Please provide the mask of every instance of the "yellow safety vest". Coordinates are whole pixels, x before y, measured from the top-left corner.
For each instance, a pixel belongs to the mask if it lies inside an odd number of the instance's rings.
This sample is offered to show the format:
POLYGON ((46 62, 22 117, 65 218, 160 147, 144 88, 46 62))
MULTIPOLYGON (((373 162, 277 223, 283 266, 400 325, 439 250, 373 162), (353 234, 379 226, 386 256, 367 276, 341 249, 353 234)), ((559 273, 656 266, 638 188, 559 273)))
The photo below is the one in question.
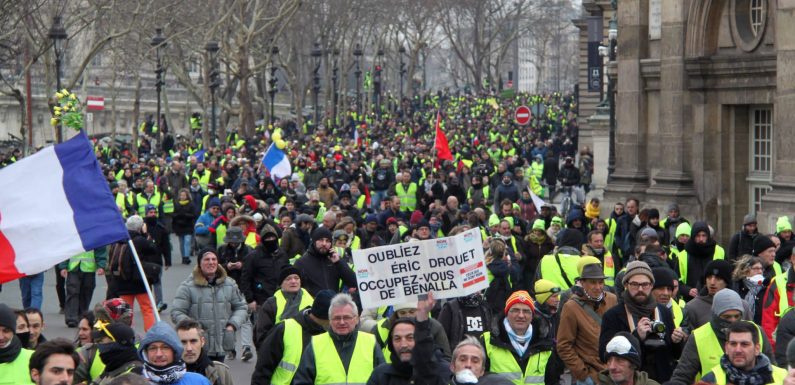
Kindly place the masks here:
POLYGON ((531 168, 532 175, 536 176, 540 180, 543 174, 544 165, 542 161, 542 163, 532 162, 531 165, 530 170, 531 168))
POLYGON ((683 320, 683 308, 678 302, 673 299, 671 299, 672 303, 671 310, 672 308, 673 317, 675 328, 676 328, 680 327, 681 323, 683 320))
POLYGON ((356 330, 357 335, 355 345, 347 372, 340 358, 333 341, 328 332, 312 337, 312 347, 315 359, 315 385, 336 385, 340 384, 357 385, 362 385, 366 384, 375 366, 373 354, 376 344, 376 340, 374 335, 356 330))
POLYGON ((115 201, 117 206, 121 212, 122 216, 126 218, 128 216, 127 205, 127 198, 124 194, 120 193, 116 193, 115 201))
MULTIPOLYGON (((680 252, 671 251, 677 255, 678 259, 680 278, 680 282, 686 282, 687 278, 688 268, 688 253, 684 250, 680 252)), ((716 245, 712 261, 713 260, 723 260, 725 254, 724 250, 720 245, 716 245)))
MULTIPOLYGON (((570 288, 570 286, 566 281, 557 262, 554 254, 549 254, 551 255, 544 256, 541 261, 541 278, 548 280, 557 284, 562 290, 566 290, 570 288)), ((560 258, 561 264, 571 284, 574 284, 575 279, 579 277, 579 273, 577 267, 577 263, 581 257, 577 255, 557 254, 560 258)))
POLYGON ((304 346, 300 343, 302 340, 302 326, 294 319, 287 319, 284 323, 283 345, 284 349, 282 357, 271 378, 270 385, 290 385, 301 359, 304 346))
POLYGON ((210 181, 211 174, 209 170, 205 169, 203 173, 199 174, 196 169, 193 171, 192 176, 197 178, 202 189, 207 190, 207 187, 210 181))
POLYGON ((777 292, 779 296, 779 311, 774 314, 778 317, 782 317, 790 308, 788 296, 786 291, 787 279, 786 275, 781 271, 781 267, 779 263, 774 261, 773 267, 776 274, 774 278, 777 286, 777 292))
POLYGON ((170 214, 174 212, 174 200, 166 194, 164 194, 163 197, 163 214, 170 214))
MULTIPOLYGON (((275 323, 279 323, 283 321, 282 316, 284 310, 286 305, 287 301, 281 288, 274 293, 274 295, 276 302, 276 306, 277 310, 275 318, 275 323)), ((301 310, 312 306, 314 300, 310 293, 305 290, 306 289, 301 288, 301 300, 299 304, 299 310, 301 310)))
POLYGON ((604 257, 603 266, 603 272, 606 277, 605 284, 609 286, 615 286, 615 265, 613 257, 610 251, 606 249, 604 257))
POLYGON ((14 361, 0 364, 0 385, 22 385, 33 384, 30 377, 29 362, 34 350, 24 349, 24 347, 14 361))
MULTIPOLYGON (((694 381, 698 382, 706 372, 706 368, 713 368, 720 363, 720 358, 724 353, 723 347, 720 344, 717 337, 714 332, 710 323, 706 323, 692 332, 695 339, 696 346, 701 368, 694 381)), ((759 342, 763 341, 761 330, 757 325, 757 330, 759 334, 759 342)))
POLYGON ((144 195, 144 193, 140 193, 136 195, 136 199, 138 207, 138 213, 141 217, 145 216, 145 207, 147 204, 151 204, 155 206, 159 210, 161 200, 161 196, 159 192, 155 192, 147 199, 144 195))
POLYGON ((97 268, 93 249, 79 254, 74 256, 69 259, 68 267, 67 271, 75 271, 79 264, 80 271, 88 273, 96 272, 97 268))
POLYGON ((606 220, 607 229, 607 233, 604 239, 604 248, 607 250, 612 250, 615 240, 615 234, 617 227, 617 221, 611 217, 606 220))
POLYGON ((485 344, 485 349, 490 362, 490 366, 489 371, 497 374, 517 385, 529 384, 538 385, 544 384, 544 378, 547 365, 551 354, 551 350, 538 352, 529 357, 524 373, 510 351, 508 350, 491 344, 490 336, 491 332, 484 332, 483 337, 485 344))
POLYGON ((416 197, 417 187, 416 183, 412 182, 409 185, 408 190, 405 190, 402 183, 397 183, 395 186, 395 191, 400 200, 401 205, 401 209, 405 211, 409 211, 413 212, 416 208, 416 197))
POLYGON ((391 364, 391 352, 388 348, 388 343, 387 339, 388 339, 389 328, 383 327, 388 318, 383 318, 377 322, 377 331, 381 340, 383 345, 382 348, 382 353, 385 359, 385 363, 391 364))
MULTIPOLYGON (((771 385, 778 385, 783 384, 788 374, 787 370, 784 369, 771 364, 772 370, 773 382, 769 383, 771 385)), ((711 370, 715 377, 715 385, 727 385, 726 374, 723 368, 719 364, 711 370)))
POLYGON ((351 250, 357 250, 361 249, 361 241, 359 237, 358 236, 354 236, 350 246, 351 250))

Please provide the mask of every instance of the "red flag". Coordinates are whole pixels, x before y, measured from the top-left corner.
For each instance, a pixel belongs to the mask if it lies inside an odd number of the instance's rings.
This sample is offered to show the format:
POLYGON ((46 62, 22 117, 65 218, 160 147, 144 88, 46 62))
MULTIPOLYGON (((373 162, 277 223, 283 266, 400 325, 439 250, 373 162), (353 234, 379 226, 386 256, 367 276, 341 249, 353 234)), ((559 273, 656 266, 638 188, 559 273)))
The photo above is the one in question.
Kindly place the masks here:
POLYGON ((436 129, 435 142, 434 146, 436 150, 438 160, 453 160, 452 154, 450 150, 448 141, 444 133, 442 132, 440 124, 441 120, 441 115, 439 110, 437 113, 436 129))

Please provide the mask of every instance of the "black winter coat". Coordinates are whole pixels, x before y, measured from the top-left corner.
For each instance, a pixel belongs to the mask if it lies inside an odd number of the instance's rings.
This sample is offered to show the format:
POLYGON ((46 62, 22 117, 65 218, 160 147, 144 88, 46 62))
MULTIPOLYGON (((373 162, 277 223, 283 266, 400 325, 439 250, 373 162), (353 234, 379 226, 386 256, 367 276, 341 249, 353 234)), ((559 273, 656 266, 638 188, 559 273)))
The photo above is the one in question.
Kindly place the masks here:
MULTIPOLYGON (((179 236, 182 235, 192 235, 194 231, 194 225, 198 217, 196 214, 197 210, 195 206, 195 202, 192 201, 187 204, 183 205, 176 201, 172 221, 172 229, 174 233, 179 236)), ((201 201, 197 203, 201 206, 201 201)))
POLYGON ((341 279, 344 285, 348 287, 356 287, 357 285, 355 274, 347 264, 341 259, 335 263, 331 262, 326 255, 321 255, 315 248, 313 243, 304 254, 295 262, 294 266, 301 272, 302 280, 302 287, 306 289, 314 298, 320 290, 328 289, 336 292, 339 291, 339 284, 341 279))
POLYGON ((271 252, 267 250, 260 244, 246 257, 243 266, 240 282, 240 288, 242 293, 245 297, 247 303, 254 301, 259 305, 265 302, 268 298, 272 296, 279 287, 280 283, 278 280, 282 267, 289 264, 289 260, 283 250, 277 248, 271 252))

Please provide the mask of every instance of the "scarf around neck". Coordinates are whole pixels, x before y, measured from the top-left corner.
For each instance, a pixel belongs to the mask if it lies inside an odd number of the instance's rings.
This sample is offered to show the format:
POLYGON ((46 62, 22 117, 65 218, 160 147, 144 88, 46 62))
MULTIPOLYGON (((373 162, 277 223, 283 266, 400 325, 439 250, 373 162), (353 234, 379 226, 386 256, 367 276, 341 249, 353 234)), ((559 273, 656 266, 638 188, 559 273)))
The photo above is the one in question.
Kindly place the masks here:
POLYGON ((158 384, 172 384, 177 382, 186 374, 186 365, 181 359, 168 366, 159 367, 152 364, 147 361, 144 361, 144 368, 143 370, 144 376, 152 382, 158 384))
POLYGON ((772 371, 769 360, 763 353, 756 357, 757 362, 754 368, 749 371, 742 370, 732 365, 725 353, 720 360, 720 364, 726 373, 726 383, 730 383, 736 385, 761 385, 773 383, 772 371))
POLYGON ((532 336, 533 329, 532 328, 532 324, 529 325, 527 330, 524 335, 518 335, 511 327, 509 323, 507 318, 503 318, 503 325, 507 333, 512 346, 516 352, 520 357, 523 357, 529 346, 532 336))
POLYGON ((14 361, 17 357, 21 351, 22 347, 22 343, 16 335, 14 335, 9 345, 4 348, 0 349, 0 364, 4 363, 8 363, 14 361))
POLYGON ((194 363, 190 364, 186 364, 186 368, 188 372, 191 372, 199 374, 204 375, 207 368, 212 364, 212 360, 210 360, 206 353, 205 349, 202 349, 198 358, 194 363))
POLYGON ((653 296, 649 295, 645 303, 637 303, 629 294, 626 289, 622 294, 622 299, 628 312, 632 315, 638 320, 644 317, 648 317, 653 314, 657 304, 653 296))

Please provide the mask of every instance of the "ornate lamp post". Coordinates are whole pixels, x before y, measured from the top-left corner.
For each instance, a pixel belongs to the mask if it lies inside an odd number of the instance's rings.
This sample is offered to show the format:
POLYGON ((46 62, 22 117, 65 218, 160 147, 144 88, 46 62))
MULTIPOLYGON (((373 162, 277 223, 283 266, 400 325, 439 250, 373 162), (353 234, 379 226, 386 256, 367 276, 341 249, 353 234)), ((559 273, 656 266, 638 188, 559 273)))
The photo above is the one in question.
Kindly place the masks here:
MULTIPOLYGON (((53 24, 49 31, 48 36, 53 42, 53 47, 55 56, 56 74, 56 85, 57 91, 61 91, 61 67, 62 57, 64 53, 64 43, 68 36, 62 23, 60 15, 53 18, 53 24)), ((59 122, 56 132, 56 139, 57 143, 63 142, 62 126, 59 122)))
POLYGON ((313 123, 315 128, 319 125, 319 102, 320 80, 319 73, 321 62, 322 51, 318 42, 316 42, 311 52, 311 56, 313 59, 314 68, 313 71, 313 88, 312 86, 313 96, 314 112, 313 123))
POLYGON ((158 128, 158 135, 161 131, 160 129, 162 126, 160 121, 161 117, 161 95, 162 87, 164 84, 162 77, 164 71, 162 67, 161 56, 162 51, 166 45, 164 36, 162 34, 162 28, 156 28, 156 33, 151 42, 151 46, 155 47, 156 59, 156 67, 155 71, 156 77, 156 87, 157 99, 156 118, 155 123, 158 128))
POLYGON ((337 110, 339 93, 338 92, 338 63, 339 49, 334 48, 332 53, 333 57, 332 81, 333 85, 333 106, 332 108, 333 112, 332 124, 336 124, 337 120, 337 110))
POLYGON ((406 69, 404 60, 405 48, 401 45, 398 50, 399 56, 399 70, 400 88, 399 92, 401 109, 402 109, 402 102, 404 95, 404 77, 406 73, 406 69))
POLYGON ((380 121, 382 106, 381 96, 382 84, 383 58, 384 54, 384 50, 379 47, 377 51, 375 63, 374 67, 373 88, 373 102, 375 106, 376 115, 378 120, 380 121))
POLYGON ((275 123, 275 112, 274 108, 275 104, 275 96, 277 92, 277 84, 276 71, 277 69, 275 61, 276 61, 276 57, 279 53, 279 48, 275 45, 273 45, 270 50, 271 58, 271 63, 269 85, 270 88, 268 92, 270 96, 270 115, 269 119, 271 128, 275 123))
POLYGON ((358 119, 361 119, 361 77, 362 73, 361 68, 361 57, 363 53, 361 47, 359 43, 357 43, 354 49, 353 54, 355 58, 355 72, 354 72, 356 80, 356 111, 358 119))
POLYGON ((211 124, 212 140, 213 144, 217 143, 216 124, 216 91, 220 85, 220 79, 217 58, 217 54, 219 50, 219 46, 217 42, 213 41, 210 41, 206 44, 205 49, 208 54, 209 78, 209 84, 208 84, 211 94, 211 124))
MULTIPOLYGON (((608 170, 608 178, 611 178, 615 169, 616 124, 615 99, 615 81, 612 77, 608 76, 608 88, 607 93, 609 108, 609 147, 608 170)), ((608 39, 609 37, 609 47, 608 58, 610 62, 616 61, 616 52, 618 28, 616 19, 615 17, 609 21, 608 39)))

